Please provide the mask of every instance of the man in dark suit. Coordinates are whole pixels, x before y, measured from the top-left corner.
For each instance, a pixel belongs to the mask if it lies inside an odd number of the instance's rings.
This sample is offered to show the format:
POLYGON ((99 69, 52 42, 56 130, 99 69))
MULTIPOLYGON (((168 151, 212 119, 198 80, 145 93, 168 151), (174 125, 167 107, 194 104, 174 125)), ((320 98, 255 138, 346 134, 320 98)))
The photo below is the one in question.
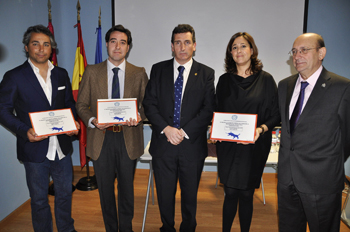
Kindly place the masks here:
POLYGON ((153 164, 160 212, 163 225, 159 231, 176 231, 174 227, 175 197, 177 185, 177 180, 179 180, 181 191, 181 199, 182 221, 179 231, 195 231, 196 225, 197 191, 207 151, 206 134, 208 125, 212 118, 214 107, 214 70, 191 59, 196 48, 195 32, 190 25, 182 24, 173 29, 171 45, 175 59, 164 61, 153 65, 150 78, 143 103, 145 108, 145 113, 152 126, 153 132, 149 151, 153 158, 153 164))
POLYGON ((291 51, 294 66, 299 73, 281 81, 278 88, 280 113, 282 122, 282 130, 279 156, 278 179, 278 198, 279 228, 281 232, 297 232, 306 231, 307 222, 311 232, 330 232, 339 231, 341 210, 342 192, 344 185, 344 160, 350 153, 350 80, 328 71, 321 65, 326 54, 326 50, 323 38, 319 34, 307 33, 296 38, 291 51))
POLYGON ((87 156, 92 158, 100 196, 101 205, 105 227, 107 232, 128 232, 132 232, 132 222, 134 211, 134 193, 133 182, 136 163, 136 159, 142 155, 144 150, 143 135, 143 126, 142 121, 145 117, 142 105, 145 90, 148 80, 148 78, 144 68, 134 66, 126 61, 125 58, 132 42, 131 32, 121 25, 116 25, 107 32, 105 38, 108 56, 107 60, 99 64, 87 66, 82 78, 79 90, 78 98, 76 106, 78 114, 83 121, 87 128, 87 156), (138 119, 131 119, 127 120, 127 125, 122 125, 98 124, 97 118, 97 99, 110 99, 112 98, 137 98, 138 108, 138 119), (117 176, 118 186, 118 207, 119 213, 117 214, 114 183, 117 176), (117 83, 118 87, 114 88, 117 83))
POLYGON ((54 136, 38 136, 33 129, 28 112, 46 111, 66 108, 70 108, 76 116, 70 81, 66 70, 53 65, 49 60, 53 48, 56 48, 56 43, 50 31, 42 25, 36 25, 28 28, 23 37, 23 43, 28 60, 21 65, 5 73, 4 77, 0 85, 0 122, 17 136, 17 158, 24 164, 27 183, 31 199, 32 219, 34 231, 52 231, 52 219, 50 207, 48 203, 48 196, 49 176, 51 175, 55 183, 54 187, 55 193, 55 217, 58 231, 74 231, 74 221, 71 217, 72 185, 72 164, 71 157, 72 147, 71 136, 77 132, 54 136))

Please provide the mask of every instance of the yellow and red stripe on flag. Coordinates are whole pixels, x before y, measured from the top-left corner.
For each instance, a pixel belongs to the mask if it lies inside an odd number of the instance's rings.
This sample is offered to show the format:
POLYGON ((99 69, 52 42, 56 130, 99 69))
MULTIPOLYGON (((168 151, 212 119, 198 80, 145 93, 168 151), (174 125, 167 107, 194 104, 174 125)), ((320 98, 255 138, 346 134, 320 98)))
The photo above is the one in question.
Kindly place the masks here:
MULTIPOLYGON (((78 42, 75 57, 74 67, 72 81, 72 88, 74 100, 77 101, 79 87, 85 68, 87 64, 82 36, 81 27, 80 23, 78 22, 74 27, 78 27, 78 42)), ((82 119, 78 118, 78 121, 80 125, 80 131, 78 136, 79 138, 80 163, 82 169, 86 164, 86 128, 84 124, 81 120, 82 119)))

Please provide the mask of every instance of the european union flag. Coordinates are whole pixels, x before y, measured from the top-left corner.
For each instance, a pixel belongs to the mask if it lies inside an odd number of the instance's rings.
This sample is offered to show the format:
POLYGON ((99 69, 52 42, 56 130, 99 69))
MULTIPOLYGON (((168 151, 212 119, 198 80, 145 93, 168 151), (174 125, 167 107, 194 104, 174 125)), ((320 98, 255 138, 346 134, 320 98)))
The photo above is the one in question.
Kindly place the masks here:
POLYGON ((95 64, 97 64, 101 62, 102 62, 102 42, 101 31, 101 27, 100 25, 97 29, 96 27, 97 39, 96 47, 95 58, 95 64))

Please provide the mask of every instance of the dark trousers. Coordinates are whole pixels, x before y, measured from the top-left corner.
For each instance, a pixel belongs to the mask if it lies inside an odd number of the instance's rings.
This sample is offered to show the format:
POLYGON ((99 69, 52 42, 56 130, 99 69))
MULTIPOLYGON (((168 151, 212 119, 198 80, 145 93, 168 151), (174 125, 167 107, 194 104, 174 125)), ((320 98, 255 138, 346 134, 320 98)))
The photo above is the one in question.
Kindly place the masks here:
POLYGON ((55 193, 54 208, 57 230, 60 232, 70 232, 74 230, 74 221, 71 216, 72 194, 72 180, 73 176, 72 169, 72 161, 70 156, 64 158, 59 160, 57 154, 55 161, 51 161, 46 158, 42 163, 23 162, 25 167, 27 183, 31 199, 32 221, 33 227, 35 232, 48 232, 53 231, 52 218, 50 207, 48 200, 48 196, 49 176, 51 176, 54 182, 54 189, 55 193))
POLYGON ((136 162, 136 160, 131 160, 128 155, 126 150, 124 138, 122 132, 114 132, 106 130, 106 133, 100 156, 97 160, 93 162, 94 169, 98 186, 103 217, 105 228, 107 232, 132 232, 132 221, 134 213, 134 191, 133 184, 136 162), (118 186, 118 204, 119 216, 117 212, 115 193, 115 177, 117 178, 118 186))
POLYGON ((287 186, 279 183, 277 188, 278 194, 279 232, 305 232, 308 222, 310 232, 338 232, 340 229, 340 222, 341 210, 342 194, 340 190, 339 193, 322 195, 314 194, 307 194, 299 192, 292 182, 287 186))
POLYGON ((190 161, 183 155, 178 152, 178 149, 175 145, 173 150, 168 153, 164 154, 160 157, 153 157, 152 161, 153 165, 159 208, 163 225, 160 229, 161 232, 175 232, 174 224, 175 208, 175 198, 177 187, 177 181, 179 180, 181 191, 181 202, 182 222, 180 226, 180 232, 194 232, 197 224, 196 221, 197 197, 198 187, 204 163, 204 159, 190 161))

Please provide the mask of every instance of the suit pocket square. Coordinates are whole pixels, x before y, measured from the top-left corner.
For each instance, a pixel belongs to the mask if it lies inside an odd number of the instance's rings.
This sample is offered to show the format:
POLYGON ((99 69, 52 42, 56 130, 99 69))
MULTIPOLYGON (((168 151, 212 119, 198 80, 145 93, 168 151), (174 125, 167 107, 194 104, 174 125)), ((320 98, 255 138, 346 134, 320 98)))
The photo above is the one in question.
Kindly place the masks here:
POLYGON ((65 86, 62 86, 58 87, 58 90, 63 90, 67 87, 65 86))

